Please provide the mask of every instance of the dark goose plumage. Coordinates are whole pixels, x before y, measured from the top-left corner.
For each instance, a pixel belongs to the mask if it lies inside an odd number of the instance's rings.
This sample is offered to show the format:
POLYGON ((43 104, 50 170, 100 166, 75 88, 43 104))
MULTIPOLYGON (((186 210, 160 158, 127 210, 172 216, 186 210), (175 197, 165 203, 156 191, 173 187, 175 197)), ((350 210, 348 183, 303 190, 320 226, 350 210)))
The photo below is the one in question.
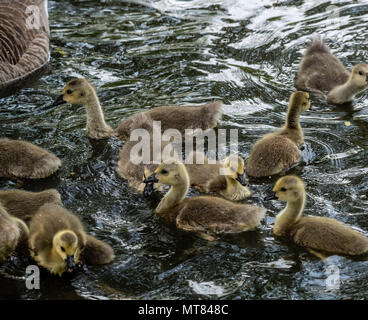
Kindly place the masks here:
POLYGON ((48 63, 49 57, 49 30, 47 8, 47 0, 0 0, 0 97, 8 94, 20 87, 30 80, 40 76, 48 63))

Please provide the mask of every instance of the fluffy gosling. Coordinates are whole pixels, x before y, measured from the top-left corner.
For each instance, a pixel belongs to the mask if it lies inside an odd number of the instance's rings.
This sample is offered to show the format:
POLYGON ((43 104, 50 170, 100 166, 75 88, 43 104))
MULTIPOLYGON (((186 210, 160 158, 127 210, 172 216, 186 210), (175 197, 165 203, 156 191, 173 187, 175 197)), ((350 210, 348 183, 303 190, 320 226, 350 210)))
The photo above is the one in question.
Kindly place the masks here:
POLYGON ((53 154, 35 145, 25 141, 13 140, 2 138, 0 140, 0 177, 10 178, 15 180, 24 178, 29 179, 37 179, 46 178, 58 170, 61 165, 60 159, 53 154))
POLYGON ((19 243, 27 238, 29 233, 28 227, 26 225, 23 221, 8 214, 4 207, 0 204, 0 262, 1 262, 8 258, 13 252, 16 248, 19 243))
POLYGON ((265 177, 283 173, 300 160, 299 146, 304 142, 304 135, 299 120, 301 113, 311 108, 311 105, 309 99, 309 93, 300 91, 298 91, 293 93, 290 97, 286 121, 284 127, 280 130, 266 135, 255 143, 247 160, 246 165, 246 172, 248 176, 257 177, 265 177))
MULTIPOLYGON (((104 116, 95 88, 84 78, 79 78, 71 80, 67 83, 63 90, 62 95, 58 97, 53 106, 61 105, 65 103, 85 105, 87 113, 87 136, 93 139, 100 139, 107 138, 111 136, 118 136, 124 140, 129 139, 131 126, 136 120, 138 113, 126 119, 114 130, 110 126, 105 123, 104 116)), ((186 129, 195 129, 200 128, 204 130, 215 127, 222 112, 221 110, 222 104, 220 100, 200 106, 166 106, 158 107, 143 112, 149 114, 154 121, 161 121, 161 131, 171 128, 179 130, 183 135, 186 129)))
POLYGON ((108 245, 88 235, 87 235, 81 222, 77 217, 60 206, 53 204, 44 204, 32 219, 30 223, 28 244, 31 255, 37 263, 47 269, 53 274, 57 274, 60 276, 65 272, 72 272, 78 263, 84 260, 90 262, 100 264, 110 263, 114 257, 113 249, 108 245), (86 256, 82 256, 87 247, 86 256))
POLYGON ((50 189, 39 192, 32 192, 15 189, 10 190, 4 190, 0 191, 0 202, 4 207, 10 215, 21 219, 25 221, 29 220, 36 214, 40 207, 47 203, 52 203, 62 205, 61 197, 58 191, 54 189, 50 189))
POLYGON ((306 194, 304 184, 302 180, 295 176, 285 176, 278 180, 273 189, 275 194, 267 199, 274 199, 287 202, 287 206, 277 215, 273 230, 274 235, 287 237, 297 244, 308 249, 319 257, 324 256, 319 252, 326 252, 329 254, 352 255, 362 255, 368 251, 368 238, 340 222, 334 219, 324 217, 308 216, 302 216, 306 200, 306 194))
POLYGON ((150 183, 161 183, 172 187, 163 198, 155 210, 155 213, 162 218, 169 224, 174 224, 177 228, 185 231, 192 232, 204 239, 211 241, 216 240, 218 234, 225 233, 237 233, 255 229, 261 222, 265 214, 265 209, 257 206, 245 204, 237 204, 221 198, 206 196, 199 196, 191 198, 185 198, 188 192, 190 184, 189 176, 185 165, 181 162, 172 163, 163 161, 151 176, 146 179, 147 187, 146 194, 149 196, 152 190, 150 183))
POLYGON ((251 196, 251 192, 247 187, 244 170, 244 161, 241 157, 234 155, 230 155, 225 159, 224 163, 218 162, 210 164, 204 154, 194 153, 193 164, 185 164, 190 178, 190 184, 201 192, 208 193, 212 193, 212 192, 221 194, 225 198, 234 201, 239 201, 251 196), (201 159, 199 157, 204 160, 203 163, 197 163, 197 159, 201 159))
POLYGON ((301 61, 297 74, 294 80, 295 87, 301 90, 315 92, 320 95, 327 98, 328 103, 335 104, 342 104, 353 101, 356 95, 368 88, 368 64, 358 64, 353 67, 351 72, 348 71, 338 58, 333 55, 328 48, 320 38, 315 38, 312 42, 301 61))

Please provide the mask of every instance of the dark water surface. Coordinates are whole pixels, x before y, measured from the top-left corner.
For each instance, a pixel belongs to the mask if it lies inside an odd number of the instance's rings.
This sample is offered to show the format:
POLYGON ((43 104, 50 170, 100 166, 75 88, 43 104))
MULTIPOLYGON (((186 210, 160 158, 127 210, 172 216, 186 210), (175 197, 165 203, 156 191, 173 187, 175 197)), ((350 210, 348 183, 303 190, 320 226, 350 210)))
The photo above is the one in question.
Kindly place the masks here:
MULTIPOLYGON (((0 136, 29 140, 52 151, 63 160, 63 168, 51 178, 35 182, 26 182, 24 189, 34 191, 52 187, 60 191, 65 207, 80 216, 89 232, 112 245, 117 255, 114 263, 103 267, 89 266, 86 272, 60 279, 42 271, 40 291, 25 289, 25 267, 33 262, 21 251, 0 266, 0 298, 35 299, 161 299, 207 299, 211 298, 248 299, 365 299, 368 292, 368 260, 333 256, 326 264, 302 249, 273 237, 272 230, 275 216, 285 204, 277 201, 263 202, 273 184, 256 181, 251 186, 253 197, 246 201, 267 207, 267 217, 258 231, 225 237, 220 241, 210 243, 165 226, 152 212, 159 199, 159 195, 148 201, 128 188, 127 183, 116 176, 114 170, 122 143, 116 140, 91 141, 85 135, 85 109, 66 105, 51 109, 47 107, 59 94, 66 81, 75 76, 85 76, 96 86, 108 122, 113 126, 134 112, 166 104, 199 104, 219 98, 225 102, 224 115, 218 127, 239 129, 240 153, 246 158, 255 140, 283 124, 289 96, 293 90, 293 77, 310 36, 319 33, 327 38, 327 43, 349 68, 355 63, 368 62, 368 1, 309 1, 175 0, 145 1, 146 5, 117 1, 64 1, 49 1, 53 70, 36 84, 0 101, 0 136), (327 267, 332 265, 339 269, 340 290, 326 291, 327 267), (336 21, 331 5, 336 6, 340 19, 336 21), (66 55, 57 53, 60 48, 66 55)), ((313 110, 304 113, 301 120, 306 136, 306 147, 303 153, 306 165, 295 170, 305 181, 308 195, 305 213, 339 219, 368 235, 367 197, 368 183, 368 95, 367 91, 357 99, 352 110, 337 110, 322 101, 313 99, 313 110)), ((12 182, 0 180, 1 190, 14 187, 12 182)))

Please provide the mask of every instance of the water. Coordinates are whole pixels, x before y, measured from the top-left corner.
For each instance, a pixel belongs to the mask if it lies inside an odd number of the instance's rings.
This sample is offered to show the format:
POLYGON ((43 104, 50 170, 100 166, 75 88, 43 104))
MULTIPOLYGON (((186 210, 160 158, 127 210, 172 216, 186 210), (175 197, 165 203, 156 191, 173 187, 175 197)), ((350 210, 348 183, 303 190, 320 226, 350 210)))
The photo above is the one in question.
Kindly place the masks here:
MULTIPOLYGON (((114 170, 122 143, 116 140, 91 141, 85 135, 85 112, 83 108, 65 105, 52 109, 48 107, 59 94, 66 81, 76 76, 85 76, 96 86, 108 122, 113 126, 135 112, 166 104, 198 104, 220 98, 226 103, 219 128, 239 128, 240 154, 246 157, 255 141, 268 132, 281 126, 285 118, 288 98, 293 89, 293 77, 310 36, 318 33, 324 35, 333 52, 349 67, 356 63, 368 61, 366 35, 368 31, 368 1, 310 1, 174 0, 144 1, 145 5, 121 1, 49 1, 53 73, 44 76, 31 88, 26 88, 14 95, 0 100, 0 136, 29 140, 52 151, 62 159, 63 167, 55 176, 41 181, 24 183, 25 190, 37 191, 52 187, 59 189, 65 207, 78 215, 90 233, 112 245, 116 254, 115 263, 105 266, 88 266, 86 272, 62 279, 41 272, 41 290, 26 290, 25 285, 25 267, 33 263, 24 252, 19 252, 0 267, 0 298, 35 299, 180 299, 184 298, 201 299, 367 299, 368 275, 368 259, 350 259, 333 255, 326 264, 298 247, 272 236, 274 218, 285 204, 276 201, 264 202, 264 198, 271 189, 272 183, 252 181, 253 197, 245 202, 256 203, 267 208, 267 217, 258 231, 225 237, 220 241, 210 243, 164 225, 152 212, 159 199, 158 195, 149 201, 128 189, 127 183, 116 176, 114 170), (326 291, 327 266, 338 266, 340 276, 340 290, 326 291), (338 8, 340 17, 338 26, 335 17, 338 8), (66 55, 57 53, 60 48, 66 55)), ((357 99, 353 109, 339 110, 313 98, 313 110, 302 115, 301 122, 307 137, 303 157, 305 164, 294 170, 306 181, 308 197, 305 213, 339 219, 368 235, 367 198, 368 113, 366 92, 357 99)), ((13 183, 3 179, 0 183, 2 189, 15 187, 13 183)))

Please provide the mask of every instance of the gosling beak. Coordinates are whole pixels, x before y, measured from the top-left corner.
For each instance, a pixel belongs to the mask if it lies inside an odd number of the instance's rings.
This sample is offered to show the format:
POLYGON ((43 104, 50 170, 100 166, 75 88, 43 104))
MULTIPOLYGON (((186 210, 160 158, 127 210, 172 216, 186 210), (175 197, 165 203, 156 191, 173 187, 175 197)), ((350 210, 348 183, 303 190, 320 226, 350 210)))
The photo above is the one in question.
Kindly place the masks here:
POLYGON ((309 110, 312 110, 312 105, 310 103, 309 110))
POLYGON ((65 263, 66 261, 68 271, 72 271, 75 267, 74 257, 70 255, 69 254, 65 260, 65 263))
POLYGON ((151 196, 153 192, 154 188, 154 183, 146 183, 145 188, 144 186, 143 194, 145 198, 147 198, 151 196))
POLYGON ((156 173, 153 173, 150 177, 146 178, 146 176, 143 181, 145 184, 144 190, 143 193, 144 197, 149 197, 153 193, 154 187, 154 183, 158 182, 158 180, 156 177, 156 173))
POLYGON ((63 99, 63 95, 60 95, 54 102, 51 106, 52 107, 53 107, 64 104, 67 102, 63 99))
POLYGON ((238 172, 236 180, 243 186, 247 186, 247 181, 246 181, 244 173, 243 174, 239 174, 238 172))
POLYGON ((273 194, 264 198, 265 201, 274 200, 278 200, 278 197, 277 197, 275 192, 273 192, 273 194))
POLYGON ((156 173, 153 173, 152 175, 147 178, 145 178, 143 182, 147 184, 150 183, 157 183, 158 181, 158 179, 156 177, 156 173))
POLYGON ((368 72, 366 75, 366 80, 368 83, 368 72))

